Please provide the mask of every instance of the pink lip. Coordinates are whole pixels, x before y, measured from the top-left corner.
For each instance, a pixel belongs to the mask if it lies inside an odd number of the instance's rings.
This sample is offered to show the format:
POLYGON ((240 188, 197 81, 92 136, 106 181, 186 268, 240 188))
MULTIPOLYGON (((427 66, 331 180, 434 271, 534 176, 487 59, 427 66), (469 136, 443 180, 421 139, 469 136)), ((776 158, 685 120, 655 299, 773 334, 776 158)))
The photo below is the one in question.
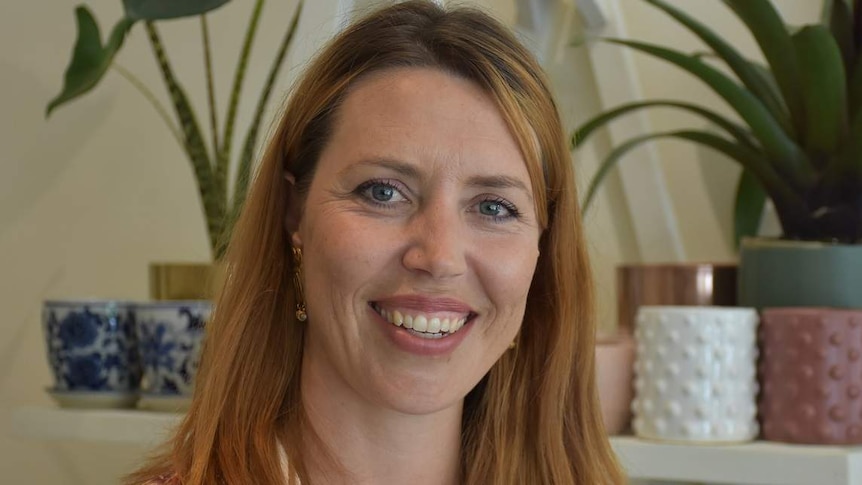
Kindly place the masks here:
MULTIPOLYGON (((452 353, 464 340, 472 329, 473 325, 470 321, 462 328, 456 332, 438 339, 427 339, 414 335, 405 328, 394 325, 386 320, 369 305, 368 310, 370 317, 379 324, 379 329, 386 335, 395 346, 403 351, 416 355, 427 357, 444 357, 452 353)), ((458 300, 450 298, 434 298, 417 295, 393 296, 375 301, 378 305, 396 307, 425 313, 446 312, 475 315, 469 306, 458 300)))
POLYGON ((470 306, 459 300, 445 297, 429 297, 421 295, 397 295, 374 301, 383 307, 394 307, 412 310, 425 313, 443 312, 464 313, 474 313, 470 306))

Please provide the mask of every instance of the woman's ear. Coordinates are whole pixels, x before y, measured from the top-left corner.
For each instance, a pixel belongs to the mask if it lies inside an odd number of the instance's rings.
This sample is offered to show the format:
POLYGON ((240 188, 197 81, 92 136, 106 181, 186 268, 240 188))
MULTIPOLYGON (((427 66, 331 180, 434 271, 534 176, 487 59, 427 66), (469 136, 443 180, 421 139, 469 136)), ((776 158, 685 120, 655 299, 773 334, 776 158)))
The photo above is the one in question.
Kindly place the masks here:
POLYGON ((301 247, 302 243, 298 232, 302 210, 302 201, 297 189, 295 177, 292 173, 285 171, 284 176, 287 191, 287 208, 284 221, 286 233, 294 247, 301 247))

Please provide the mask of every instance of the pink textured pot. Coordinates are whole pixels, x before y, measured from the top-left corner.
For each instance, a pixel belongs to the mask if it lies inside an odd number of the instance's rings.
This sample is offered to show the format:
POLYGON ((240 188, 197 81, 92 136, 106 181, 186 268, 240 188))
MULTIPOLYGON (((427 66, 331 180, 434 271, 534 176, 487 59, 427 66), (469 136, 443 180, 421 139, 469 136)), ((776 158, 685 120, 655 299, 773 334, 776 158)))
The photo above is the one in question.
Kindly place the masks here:
POLYGON ((762 389, 759 407, 764 438, 773 441, 810 444, 862 444, 862 310, 845 310, 813 308, 764 309, 761 330, 762 360, 760 366, 762 389))
POLYGON ((631 404, 633 397, 633 371, 635 355, 635 340, 630 334, 621 334, 616 336, 601 336, 597 339, 596 352, 596 373, 602 413, 607 432, 611 435, 619 434, 627 429, 631 419, 631 404))

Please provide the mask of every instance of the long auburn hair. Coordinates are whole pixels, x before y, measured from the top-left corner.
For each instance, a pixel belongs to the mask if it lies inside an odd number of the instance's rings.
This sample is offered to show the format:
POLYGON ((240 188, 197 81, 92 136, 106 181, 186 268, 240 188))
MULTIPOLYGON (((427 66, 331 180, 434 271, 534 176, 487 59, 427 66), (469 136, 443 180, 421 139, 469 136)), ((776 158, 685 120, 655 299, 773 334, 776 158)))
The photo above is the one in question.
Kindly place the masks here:
POLYGON ((462 430, 462 483, 471 485, 616 484, 625 483, 602 425, 594 372, 594 309, 591 271, 586 253, 572 166, 562 125, 545 76, 535 59, 504 26, 480 11, 464 8, 445 9, 427 1, 410 1, 383 8, 351 25, 328 44, 298 82, 265 153, 226 255, 227 276, 209 327, 191 408, 163 451, 126 480, 130 484, 145 483, 155 477, 172 475, 185 485, 222 483, 271 485, 309 481, 300 450, 312 441, 299 396, 305 324, 296 321, 290 240, 285 227, 286 214, 301 204, 341 103, 358 80, 381 70, 409 67, 436 68, 476 83, 494 99, 525 156, 541 227, 540 252, 516 349, 506 352, 465 399, 462 430), (298 197, 291 197, 283 177, 286 171, 295 176, 298 197), (290 470, 285 477, 283 453, 290 470))

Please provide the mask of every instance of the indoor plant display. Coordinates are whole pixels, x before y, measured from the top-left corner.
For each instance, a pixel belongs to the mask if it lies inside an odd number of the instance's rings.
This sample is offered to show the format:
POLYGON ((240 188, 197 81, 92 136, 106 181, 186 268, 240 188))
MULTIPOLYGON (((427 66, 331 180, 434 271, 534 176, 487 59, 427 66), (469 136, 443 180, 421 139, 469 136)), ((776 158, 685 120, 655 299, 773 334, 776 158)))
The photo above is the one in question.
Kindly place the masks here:
POLYGON ((703 81, 732 108, 740 121, 733 120, 693 103, 673 100, 654 100, 631 103, 606 111, 581 126, 573 136, 573 145, 579 145, 596 130, 620 116, 648 107, 668 107, 697 114, 718 127, 722 133, 689 129, 649 134, 627 141, 610 152, 589 187, 584 207, 588 206, 602 180, 621 157, 640 144, 656 138, 673 138, 691 141, 718 150, 744 168, 738 184, 735 211, 735 234, 738 241, 756 233, 766 198, 771 199, 783 230, 782 240, 742 240, 739 299, 742 305, 759 307, 788 305, 862 307, 862 294, 854 289, 862 286, 862 198, 862 1, 825 0, 823 22, 795 28, 787 27, 769 0, 724 0, 725 5, 748 27, 768 63, 764 66, 746 59, 729 43, 698 20, 661 0, 645 0, 694 33, 714 52, 709 55, 692 55, 656 45, 631 40, 607 39, 612 42, 669 62, 703 81), (733 76, 710 64, 724 63, 733 76))
POLYGON ((206 14, 226 4, 230 0, 122 0, 125 15, 115 26, 103 45, 97 22, 89 9, 83 5, 76 8, 77 37, 61 93, 48 103, 47 113, 93 89, 110 69, 115 70, 134 85, 156 109, 178 141, 193 169, 207 227, 209 244, 214 261, 219 261, 224 254, 231 230, 246 196, 254 152, 257 144, 263 115, 297 26, 301 1, 275 53, 266 81, 260 89, 254 113, 245 131, 245 137, 235 167, 231 168, 232 149, 241 91, 251 50, 261 16, 264 0, 255 1, 235 71, 223 127, 219 127, 210 50, 210 41, 206 14), (160 20, 199 16, 202 36, 211 140, 207 140, 199 124, 197 115, 187 96, 185 88, 175 74, 156 26, 160 20), (134 76, 114 62, 128 32, 139 24, 145 30, 170 98, 173 111, 173 118, 146 86, 134 76), (231 173, 236 173, 234 183, 228 183, 231 173))
MULTIPOLYGON (((668 62, 703 81, 732 108, 740 121, 732 120, 696 104, 673 100, 653 100, 627 104, 605 112, 584 124, 572 137, 575 147, 597 129, 627 113, 650 107, 681 109, 703 117, 720 129, 720 133, 688 129, 643 135, 614 148, 601 165, 587 192, 586 208, 602 180, 622 156, 639 145, 655 138, 675 138, 694 142, 719 151, 742 166, 735 205, 735 236, 741 244, 738 274, 738 303, 750 307, 827 307, 862 308, 862 136, 862 1, 826 0, 822 23, 789 29, 769 0, 723 0, 747 27, 763 52, 766 67, 744 58, 733 46, 698 20, 660 0, 645 0, 694 33, 714 52, 707 55, 692 55, 637 41, 614 39, 607 40, 668 62), (780 239, 742 238, 756 234, 766 198, 772 199, 783 233, 780 239), (734 75, 727 74, 710 64, 723 63, 734 75)), ((816 389, 808 398, 805 419, 821 418, 818 438, 819 442, 862 443, 858 426, 846 433, 832 426, 852 410, 840 402, 835 386, 845 384, 845 377, 862 374, 862 355, 856 347, 858 321, 848 318, 829 322, 805 314, 813 309, 788 309, 770 323, 760 342, 766 363, 782 356, 783 374, 762 368, 759 413, 766 424, 764 438, 800 442, 812 442, 810 434, 799 432, 775 403, 798 402, 803 390, 816 389), (820 417, 810 409, 830 410, 820 417), (788 427, 771 425, 783 421, 788 427), (807 357, 821 364, 816 368, 807 357)), ((852 400, 862 395, 862 390, 840 388, 852 400)))

